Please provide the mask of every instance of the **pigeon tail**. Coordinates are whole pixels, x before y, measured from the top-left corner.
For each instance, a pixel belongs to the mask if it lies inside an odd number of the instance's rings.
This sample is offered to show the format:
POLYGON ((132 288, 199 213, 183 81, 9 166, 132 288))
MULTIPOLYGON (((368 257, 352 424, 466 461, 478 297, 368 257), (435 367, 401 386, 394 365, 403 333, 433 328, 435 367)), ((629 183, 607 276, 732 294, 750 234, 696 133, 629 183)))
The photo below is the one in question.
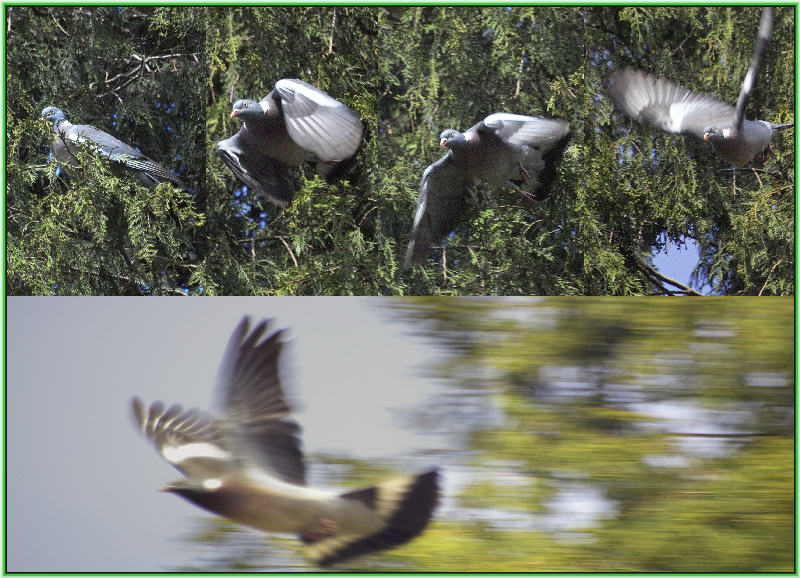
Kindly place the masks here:
POLYGON ((371 534, 365 535, 342 534, 324 537, 300 536, 306 544, 306 554, 312 561, 323 567, 360 555, 390 548, 407 542, 421 533, 426 527, 438 502, 438 473, 435 469, 422 474, 398 477, 384 481, 372 487, 344 493, 339 497, 357 501, 375 511, 385 523, 381 529, 371 534))
POLYGON ((426 229, 420 229, 412 232, 411 239, 407 248, 402 267, 403 271, 409 269, 416 263, 420 263, 429 255, 433 241, 432 237, 426 229))
POLYGON ((794 125, 793 121, 792 123, 788 123, 778 124, 770 123, 770 127, 774 130, 782 130, 788 128, 790 128, 794 126, 794 125))

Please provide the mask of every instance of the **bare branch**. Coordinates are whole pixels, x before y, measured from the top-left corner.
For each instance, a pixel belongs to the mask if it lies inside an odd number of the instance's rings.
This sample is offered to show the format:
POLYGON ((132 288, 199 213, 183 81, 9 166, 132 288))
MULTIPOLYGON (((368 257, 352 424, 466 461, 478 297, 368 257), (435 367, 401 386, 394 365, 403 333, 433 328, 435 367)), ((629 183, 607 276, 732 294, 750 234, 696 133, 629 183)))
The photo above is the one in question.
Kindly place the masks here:
POLYGON ((329 37, 328 50, 327 54, 329 55, 333 53, 334 36, 336 21, 337 10, 334 6, 332 15, 330 36, 329 37))
POLYGON ((758 296, 762 296, 762 295, 768 284, 771 276, 774 271, 777 267, 778 265, 782 263, 782 260, 778 260, 772 267, 770 270, 764 283, 758 294, 758 296))
POLYGON ((288 244, 283 236, 279 236, 275 237, 278 238, 282 243, 290 255, 291 258, 295 267, 299 267, 298 261, 297 260, 291 248, 288 244))
POLYGON ((60 24, 53 13, 51 9, 48 9, 49 14, 50 13, 53 20, 57 26, 66 36, 70 36, 70 35, 60 24))
MULTIPOLYGON (((678 288, 680 292, 688 295, 701 296, 703 295, 695 290, 681 283, 662 274, 650 265, 637 259, 637 263, 641 270, 651 277, 678 288)), ((662 286, 663 292, 672 293, 676 293, 674 291, 662 286)))

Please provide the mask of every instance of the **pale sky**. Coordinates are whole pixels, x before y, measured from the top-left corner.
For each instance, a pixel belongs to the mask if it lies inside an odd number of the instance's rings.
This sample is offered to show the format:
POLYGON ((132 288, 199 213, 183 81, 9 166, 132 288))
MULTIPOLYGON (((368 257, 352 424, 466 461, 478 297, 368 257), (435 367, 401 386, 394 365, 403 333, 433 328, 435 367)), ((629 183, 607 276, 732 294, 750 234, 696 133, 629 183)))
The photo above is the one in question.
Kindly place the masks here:
POLYGON ((7 299, 7 571, 159 571, 193 562, 191 549, 179 543, 190 522, 207 515, 178 497, 156 491, 179 475, 134 428, 129 412, 129 399, 136 394, 148 404, 156 399, 211 410, 216 371, 230 334, 243 315, 276 319, 274 327, 287 327, 291 345, 284 349, 284 380, 297 398, 306 454, 325 452, 347 457, 388 459, 399 469, 424 470, 434 465, 420 450, 439 450, 443 440, 411 431, 394 412, 417 407, 438 388, 436 382, 423 378, 421 370, 438 352, 383 312, 384 298, 223 298, 207 299, 155 298, 11 298, 7 299))

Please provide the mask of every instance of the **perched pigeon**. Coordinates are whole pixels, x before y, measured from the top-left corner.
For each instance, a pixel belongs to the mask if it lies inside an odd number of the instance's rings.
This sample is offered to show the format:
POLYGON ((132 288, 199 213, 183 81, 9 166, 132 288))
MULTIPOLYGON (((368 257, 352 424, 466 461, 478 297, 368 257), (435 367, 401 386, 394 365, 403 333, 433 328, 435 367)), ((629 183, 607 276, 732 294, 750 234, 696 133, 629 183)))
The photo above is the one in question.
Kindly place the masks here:
POLYGON ((765 7, 751 65, 746 75, 736 108, 719 100, 712 95, 692 92, 667 80, 628 68, 612 75, 609 94, 615 105, 634 120, 668 132, 679 134, 689 134, 710 143, 721 157, 738 166, 747 164, 759 153, 769 146, 776 130, 792 127, 794 123, 776 124, 761 120, 751 121, 744 119, 744 110, 756 76, 761 57, 766 49, 772 26, 772 9, 765 7))
POLYGON ((305 467, 298 437, 301 429, 291 417, 279 375, 278 364, 282 347, 281 330, 264 337, 268 322, 262 321, 251 332, 246 316, 235 329, 225 352, 218 376, 218 394, 226 415, 222 420, 196 409, 183 410, 178 404, 168 408, 156 401, 147 411, 137 397, 132 400, 133 413, 144 434, 152 441, 163 457, 187 477, 164 488, 213 513, 263 531, 297 534, 306 545, 307 556, 318 565, 325 566, 355 556, 391 547, 408 541, 422 532, 431 518, 438 499, 438 475, 435 469, 419 475, 408 475, 387 480, 369 488, 337 493, 305 486, 305 467))
POLYGON ((244 184, 279 207, 287 207, 292 201, 294 190, 291 168, 306 162, 315 163, 317 172, 322 176, 329 176, 338 164, 353 157, 361 144, 363 128, 358 116, 354 111, 310 84, 296 79, 283 79, 276 82, 275 89, 259 102, 240 100, 234 103, 230 117, 243 120, 242 128, 233 136, 217 143, 216 151, 228 167, 244 184))
POLYGON ((88 150, 109 160, 112 172, 117 176, 133 175, 139 183, 151 189, 166 180, 184 189, 184 184, 174 175, 157 163, 135 149, 112 136, 90 125, 74 125, 66 120, 64 112, 55 107, 46 107, 41 114, 42 119, 51 123, 51 132, 53 139, 52 147, 55 158, 68 167, 79 168, 77 153, 81 150, 88 150))
POLYGON ((464 133, 449 129, 440 134, 440 146, 450 148, 446 155, 428 167, 423 174, 415 217, 404 262, 405 267, 422 260, 428 255, 431 245, 439 241, 453 230, 466 206, 467 189, 476 179, 496 187, 510 187, 529 199, 545 197, 549 192, 550 185, 569 136, 569 125, 565 120, 525 116, 506 113, 493 113, 464 133))

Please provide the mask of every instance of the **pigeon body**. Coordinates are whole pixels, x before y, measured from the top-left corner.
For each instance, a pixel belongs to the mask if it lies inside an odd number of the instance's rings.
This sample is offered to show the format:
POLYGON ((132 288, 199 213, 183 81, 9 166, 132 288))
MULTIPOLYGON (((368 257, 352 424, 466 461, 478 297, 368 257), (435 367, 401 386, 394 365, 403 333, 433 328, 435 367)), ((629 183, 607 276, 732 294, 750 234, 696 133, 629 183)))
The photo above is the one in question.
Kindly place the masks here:
POLYGON ((242 100, 234 102, 231 117, 243 120, 242 128, 234 136, 217 142, 216 151, 228 168, 245 184, 277 206, 286 207, 292 202, 294 185, 291 169, 306 162, 312 162, 321 176, 329 176, 338 165, 353 157, 361 144, 363 128, 357 114, 345 105, 313 86, 297 79, 283 79, 276 82, 275 89, 260 101, 242 100))
POLYGON ((108 160, 113 173, 118 177, 133 176, 141 184, 148 188, 152 189, 162 182, 170 182, 182 188, 185 186, 181 180, 157 163, 132 147, 110 135, 90 125, 74 125, 67 120, 64 112, 55 107, 46 107, 41 114, 42 119, 51 124, 50 128, 53 139, 52 146, 54 156, 64 165, 76 170, 80 168, 77 155, 80 150, 87 150, 108 160))
POLYGON ((156 401, 147 410, 138 398, 133 398, 132 407, 136 422, 166 460, 187 476, 166 486, 165 490, 177 494, 205 510, 262 531, 297 534, 305 544, 308 557, 317 564, 324 566, 358 555, 387 548, 407 541, 424 531, 438 500, 438 473, 434 470, 418 475, 399 476, 368 488, 339 494, 305 486, 305 469, 299 438, 300 428, 292 418, 278 374, 278 362, 282 346, 280 330, 264 338, 268 323, 262 321, 250 332, 248 319, 244 318, 236 328, 228 344, 218 376, 218 393, 225 411, 225 419, 219 419, 197 409, 184 410, 179 404, 168 407, 156 401))
POLYGON ((736 108, 708 94, 692 92, 679 85, 643 72, 628 68, 612 76, 609 94, 616 106, 633 120, 670 133, 692 135, 711 144, 720 156, 738 166, 747 164, 757 154, 769 146, 775 131, 793 126, 793 124, 775 124, 760 120, 752 121, 743 119, 740 130, 736 128, 736 108))
POLYGON ((569 125, 565 120, 534 117, 499 112, 492 114, 463 133, 449 128, 440 134, 440 145, 449 149, 446 155, 428 167, 423 174, 414 222, 404 263, 407 267, 426 258, 432 244, 440 240, 453 230, 466 206, 467 188, 477 180, 484 182, 491 186, 512 188, 528 198, 547 196, 558 163, 569 137, 569 125))

